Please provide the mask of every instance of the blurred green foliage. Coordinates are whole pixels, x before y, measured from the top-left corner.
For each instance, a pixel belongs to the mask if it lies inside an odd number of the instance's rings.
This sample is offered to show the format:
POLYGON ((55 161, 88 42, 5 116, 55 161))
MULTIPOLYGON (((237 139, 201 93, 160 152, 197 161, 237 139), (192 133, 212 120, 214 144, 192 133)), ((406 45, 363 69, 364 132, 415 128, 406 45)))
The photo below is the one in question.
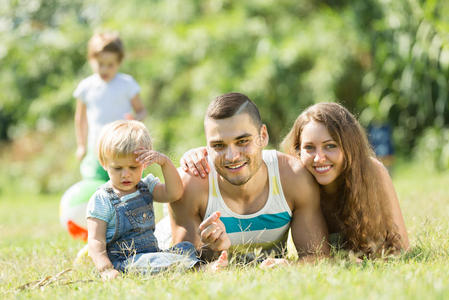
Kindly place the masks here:
POLYGON ((177 156, 189 148, 204 143, 202 124, 203 115, 209 101, 219 94, 232 91, 242 91, 257 103, 268 126, 272 145, 276 146, 289 129, 297 115, 308 105, 322 101, 339 101, 360 117, 364 126, 375 120, 390 123, 394 128, 395 144, 400 153, 410 154, 412 149, 431 152, 441 169, 449 168, 449 159, 444 145, 429 147, 427 140, 446 141, 449 121, 448 93, 449 67, 449 2, 442 0, 357 0, 353 1, 261 0, 238 1, 234 0, 135 0, 123 1, 101 0, 0 0, 0 139, 12 140, 31 130, 51 132, 61 123, 71 122, 74 108, 72 93, 77 83, 91 72, 85 58, 87 41, 95 30, 110 29, 119 31, 125 43, 126 55, 121 71, 132 75, 142 85, 142 96, 149 112, 147 123, 159 149, 177 156))
MULTIPOLYGON (((404 152, 409 151, 414 147, 422 134, 430 127, 443 139, 443 128, 448 128, 449 120, 449 81, 449 3, 445 1, 384 1, 379 7, 382 11, 382 19, 376 20, 366 31, 371 49, 371 64, 365 73, 362 86, 364 94, 360 102, 365 108, 361 119, 367 122, 375 118, 387 120, 396 127, 395 136, 398 147, 404 152)), ((449 168, 449 162, 447 158, 440 167, 449 168)), ((442 160, 437 150, 435 160, 442 160)))

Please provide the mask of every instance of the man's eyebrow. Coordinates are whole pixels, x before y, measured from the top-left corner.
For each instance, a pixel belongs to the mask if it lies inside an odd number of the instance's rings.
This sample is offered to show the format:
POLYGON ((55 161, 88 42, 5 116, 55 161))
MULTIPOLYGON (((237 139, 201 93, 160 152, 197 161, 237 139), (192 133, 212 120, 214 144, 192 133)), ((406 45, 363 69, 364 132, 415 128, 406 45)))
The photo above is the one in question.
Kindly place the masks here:
POLYGON ((223 143, 223 140, 213 140, 209 141, 210 144, 217 143, 223 143))
POLYGON ((244 138, 251 137, 252 135, 248 133, 244 133, 246 134, 243 134, 235 138, 235 140, 236 140, 244 138))

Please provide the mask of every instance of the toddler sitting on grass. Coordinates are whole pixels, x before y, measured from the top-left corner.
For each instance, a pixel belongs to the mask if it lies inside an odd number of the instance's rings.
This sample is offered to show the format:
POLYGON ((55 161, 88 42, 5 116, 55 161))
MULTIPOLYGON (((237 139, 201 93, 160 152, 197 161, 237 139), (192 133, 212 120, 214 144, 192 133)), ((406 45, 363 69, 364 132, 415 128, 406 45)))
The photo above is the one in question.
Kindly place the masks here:
POLYGON ((89 254, 101 276, 104 280, 116 278, 121 272, 136 271, 142 273, 156 273, 174 266, 186 269, 192 268, 199 262, 194 246, 188 242, 182 242, 163 252, 158 247, 157 239, 154 234, 155 224, 153 205, 153 201, 162 202, 170 202, 178 200, 182 196, 183 190, 182 182, 174 165, 166 155, 153 150, 150 135, 143 123, 136 121, 116 121, 105 126, 99 139, 98 150, 99 161, 110 177, 109 181, 98 189, 89 201, 87 209, 88 247, 89 254), (154 163, 160 165, 165 181, 165 185, 151 174, 142 179, 143 169, 154 163))

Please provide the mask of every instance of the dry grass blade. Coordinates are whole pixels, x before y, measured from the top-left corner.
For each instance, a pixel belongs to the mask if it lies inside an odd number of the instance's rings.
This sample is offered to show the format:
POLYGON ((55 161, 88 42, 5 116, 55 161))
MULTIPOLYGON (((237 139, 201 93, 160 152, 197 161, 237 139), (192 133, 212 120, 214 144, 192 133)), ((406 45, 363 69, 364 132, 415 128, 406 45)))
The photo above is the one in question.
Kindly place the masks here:
POLYGON ((62 279, 61 277, 65 274, 73 270, 69 268, 58 273, 54 276, 47 276, 43 278, 40 280, 30 282, 23 285, 19 286, 16 290, 20 291, 26 289, 31 289, 42 288, 51 284, 52 283, 62 279))

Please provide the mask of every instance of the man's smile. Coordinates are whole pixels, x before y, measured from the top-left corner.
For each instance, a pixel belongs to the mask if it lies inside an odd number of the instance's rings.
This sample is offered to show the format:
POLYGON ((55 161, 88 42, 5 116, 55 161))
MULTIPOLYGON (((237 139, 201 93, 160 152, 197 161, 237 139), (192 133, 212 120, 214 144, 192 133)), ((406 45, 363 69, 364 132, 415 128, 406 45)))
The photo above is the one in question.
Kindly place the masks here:
POLYGON ((247 164, 246 160, 245 162, 242 162, 230 164, 225 164, 224 167, 231 170, 238 170, 242 168, 247 165, 247 164))

